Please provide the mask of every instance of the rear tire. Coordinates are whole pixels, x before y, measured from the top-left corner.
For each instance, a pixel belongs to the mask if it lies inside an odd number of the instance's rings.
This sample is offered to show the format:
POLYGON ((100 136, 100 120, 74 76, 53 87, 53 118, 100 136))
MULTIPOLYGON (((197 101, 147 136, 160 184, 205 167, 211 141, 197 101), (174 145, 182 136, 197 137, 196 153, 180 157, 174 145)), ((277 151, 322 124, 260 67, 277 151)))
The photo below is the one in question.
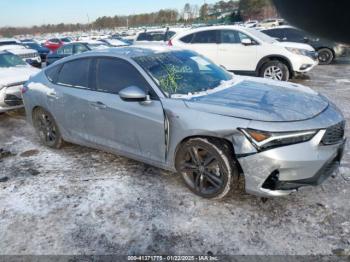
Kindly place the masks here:
POLYGON ((176 155, 176 169, 181 175, 187 187, 195 194, 204 198, 211 199, 220 199, 225 197, 230 192, 233 182, 233 178, 239 178, 239 173, 237 165, 233 158, 232 152, 222 143, 217 143, 206 138, 194 138, 185 142, 179 149, 176 155))
POLYGON ((50 113, 45 110, 41 108, 38 108, 34 110, 33 115, 33 124, 36 131, 42 143, 51 148, 57 149, 61 148, 62 144, 63 144, 63 140, 57 125, 54 119, 50 113))
POLYGON ((266 63, 262 66, 260 71, 259 76, 265 78, 280 81, 288 81, 290 77, 290 73, 287 65, 280 61, 274 60, 273 60, 266 63))
POLYGON ((323 48, 318 50, 318 56, 319 64, 322 65, 328 65, 332 63, 334 59, 334 55, 332 51, 333 50, 331 50, 327 48, 323 48))

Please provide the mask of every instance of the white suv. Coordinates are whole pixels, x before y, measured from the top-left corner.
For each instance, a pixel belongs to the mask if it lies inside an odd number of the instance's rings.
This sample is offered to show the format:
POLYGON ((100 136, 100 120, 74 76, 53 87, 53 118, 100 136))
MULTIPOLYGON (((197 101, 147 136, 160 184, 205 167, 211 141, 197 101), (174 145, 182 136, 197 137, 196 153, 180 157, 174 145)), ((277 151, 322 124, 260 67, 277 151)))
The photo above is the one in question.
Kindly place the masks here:
POLYGON ((37 67, 41 67, 41 62, 42 62, 39 54, 36 50, 27 48, 19 41, 15 39, 7 38, 2 38, 4 39, 0 39, 0 51, 7 51, 22 58, 23 60, 33 66, 37 67))
POLYGON ((224 67, 228 70, 237 73, 259 76, 276 80, 286 81, 298 73, 305 73, 309 71, 318 64, 317 55, 315 51, 310 45, 290 42, 279 42, 263 33, 254 29, 235 26, 215 26, 211 27, 205 27, 193 29, 178 33, 169 41, 169 45, 189 49, 197 52, 213 60, 215 63, 224 67))

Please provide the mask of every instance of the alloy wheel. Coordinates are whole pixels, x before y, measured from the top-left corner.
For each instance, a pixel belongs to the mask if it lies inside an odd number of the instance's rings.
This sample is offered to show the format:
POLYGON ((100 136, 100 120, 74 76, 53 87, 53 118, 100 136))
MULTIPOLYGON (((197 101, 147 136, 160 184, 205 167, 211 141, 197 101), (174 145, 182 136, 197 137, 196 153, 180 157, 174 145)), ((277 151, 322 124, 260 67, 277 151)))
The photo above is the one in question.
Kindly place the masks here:
POLYGON ((225 183, 222 173, 223 168, 217 158, 213 154, 206 150, 200 147, 189 147, 185 155, 185 159, 181 163, 181 167, 180 169, 186 181, 191 188, 195 191, 199 193, 204 195, 215 194, 221 190, 225 183))
POLYGON ((39 134, 41 140, 42 140, 49 145, 54 145, 56 142, 57 136, 57 132, 56 127, 52 118, 52 117, 43 111, 39 112, 41 113, 36 114, 35 123, 36 128, 39 134))
POLYGON ((270 66, 265 69, 263 77, 266 78, 276 80, 282 81, 283 77, 283 73, 282 69, 276 66, 270 66))

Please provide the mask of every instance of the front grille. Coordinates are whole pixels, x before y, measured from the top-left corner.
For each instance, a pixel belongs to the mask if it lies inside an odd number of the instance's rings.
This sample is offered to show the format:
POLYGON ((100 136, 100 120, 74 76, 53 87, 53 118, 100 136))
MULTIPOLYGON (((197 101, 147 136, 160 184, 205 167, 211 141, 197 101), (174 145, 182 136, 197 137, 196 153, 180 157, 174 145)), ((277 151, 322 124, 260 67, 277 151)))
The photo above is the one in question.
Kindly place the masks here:
POLYGON ((322 143, 325 145, 329 145, 336 144, 342 141, 343 141, 344 137, 345 129, 345 121, 343 121, 341 122, 328 128, 327 129, 325 134, 322 140, 322 143))
POLYGON ((11 106, 19 106, 23 104, 22 100, 21 98, 11 94, 7 94, 5 97, 4 101, 6 105, 11 106))
POLYGON ((26 54, 22 54, 18 55, 23 59, 25 59, 36 58, 37 56, 37 54, 35 53, 28 53, 26 54))

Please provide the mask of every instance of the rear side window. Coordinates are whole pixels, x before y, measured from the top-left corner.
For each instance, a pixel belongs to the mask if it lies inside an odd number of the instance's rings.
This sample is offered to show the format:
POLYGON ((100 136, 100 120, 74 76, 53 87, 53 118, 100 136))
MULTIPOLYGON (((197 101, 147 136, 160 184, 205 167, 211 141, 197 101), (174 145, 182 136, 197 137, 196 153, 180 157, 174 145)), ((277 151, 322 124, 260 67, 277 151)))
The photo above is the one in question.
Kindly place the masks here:
POLYGON ((110 93, 117 94, 123 89, 130 86, 136 86, 144 90, 152 95, 151 89, 148 83, 136 68, 131 64, 127 61, 121 59, 113 58, 98 58, 97 61, 97 67, 96 71, 97 75, 96 82, 96 87, 97 91, 106 92, 110 93))
POLYGON ((80 88, 88 88, 89 86, 89 77, 90 59, 80 59, 78 60, 70 61, 63 64, 62 68, 59 74, 57 82, 58 84, 68 86, 80 88))
POLYGON ((209 31, 204 31, 196 33, 193 40, 192 39, 192 43, 199 43, 204 44, 213 43, 217 43, 217 30, 207 30, 209 31))
POLYGON ((185 43, 191 43, 194 36, 194 34, 190 34, 188 35, 181 38, 180 37, 180 41, 184 42, 185 43))
POLYGON ((167 31, 165 36, 165 40, 167 41, 171 39, 171 38, 177 33, 172 31, 167 31))
POLYGON ((75 49, 74 53, 77 54, 82 53, 90 50, 85 46, 82 44, 77 44, 76 46, 75 44, 75 49))
POLYGON ((72 55, 73 53, 73 45, 66 45, 68 46, 64 46, 59 49, 58 49, 57 53, 61 55, 72 55))
POLYGON ((138 35, 137 41, 165 41, 166 38, 165 33, 159 32, 145 32, 138 35))
POLYGON ((46 77, 47 77, 49 81, 55 83, 57 81, 57 77, 61 67, 61 65, 57 65, 52 67, 51 67, 45 70, 46 77))
POLYGON ((137 38, 137 41, 145 41, 149 40, 148 34, 144 33, 140 33, 137 38))
POLYGON ((221 43, 236 44, 241 43, 241 40, 237 31, 231 30, 221 30, 221 43))

